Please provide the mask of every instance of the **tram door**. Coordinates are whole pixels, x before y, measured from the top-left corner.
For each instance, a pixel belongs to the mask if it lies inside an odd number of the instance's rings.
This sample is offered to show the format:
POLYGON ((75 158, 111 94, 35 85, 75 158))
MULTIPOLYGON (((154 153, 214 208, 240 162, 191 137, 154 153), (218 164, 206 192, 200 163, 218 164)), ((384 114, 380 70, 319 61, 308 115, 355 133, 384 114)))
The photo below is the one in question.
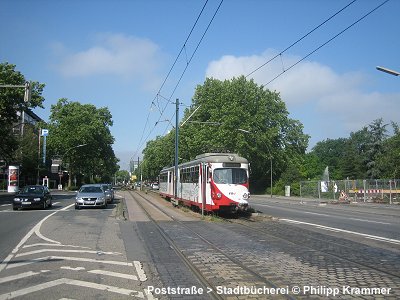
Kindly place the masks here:
POLYGON ((202 163, 201 168, 202 168, 201 177, 201 193, 200 202, 201 200, 200 208, 202 212, 202 214, 204 213, 206 202, 206 194, 208 182, 208 168, 206 164, 204 163, 202 163))

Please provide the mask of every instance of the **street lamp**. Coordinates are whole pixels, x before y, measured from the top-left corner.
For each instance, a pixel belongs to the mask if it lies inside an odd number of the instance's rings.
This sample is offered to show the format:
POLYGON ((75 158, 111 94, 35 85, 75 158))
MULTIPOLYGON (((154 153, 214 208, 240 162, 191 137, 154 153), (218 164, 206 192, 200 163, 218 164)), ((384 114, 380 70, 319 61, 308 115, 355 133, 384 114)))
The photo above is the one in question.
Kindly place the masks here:
POLYGON ((399 76, 400 74, 399 72, 383 67, 379 66, 377 66, 376 69, 383 72, 396 76, 399 76))

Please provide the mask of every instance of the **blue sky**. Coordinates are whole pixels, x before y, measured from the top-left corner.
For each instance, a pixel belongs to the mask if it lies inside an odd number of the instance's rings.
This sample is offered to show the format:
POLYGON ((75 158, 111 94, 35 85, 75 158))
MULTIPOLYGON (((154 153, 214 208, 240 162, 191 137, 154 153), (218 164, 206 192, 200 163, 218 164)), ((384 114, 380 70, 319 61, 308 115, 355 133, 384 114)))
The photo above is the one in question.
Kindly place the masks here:
MULTIPOLYGON (((352 1, 302 0, 224 0, 179 84, 178 81, 221 0, 209 0, 185 48, 158 96, 158 92, 203 6, 206 1, 162 0, 135 1, 121 0, 35 0, 0 0, 0 62, 11 62, 27 79, 45 83, 45 109, 35 109, 36 113, 46 121, 50 113, 50 106, 62 98, 109 108, 113 116, 114 125, 111 130, 115 139, 114 150, 123 169, 127 169, 131 157, 136 161, 147 140, 166 133, 171 127, 168 122, 155 123, 159 120, 174 120, 174 105, 168 104, 164 98, 173 100, 177 99, 189 106, 196 86, 203 83, 206 77, 225 79, 248 74, 286 48, 315 27, 352 1), (153 102, 166 109, 162 117, 153 102)), ((300 120, 304 125, 304 132, 311 136, 310 147, 323 139, 344 137, 381 117, 387 122, 400 122, 400 78, 375 70, 378 65, 400 71, 400 28, 398 20, 400 1, 391 0, 265 87, 281 93, 292 118, 300 120)), ((259 84, 265 84, 282 72, 385 1, 383 0, 358 0, 317 30, 273 61, 250 76, 259 84)))

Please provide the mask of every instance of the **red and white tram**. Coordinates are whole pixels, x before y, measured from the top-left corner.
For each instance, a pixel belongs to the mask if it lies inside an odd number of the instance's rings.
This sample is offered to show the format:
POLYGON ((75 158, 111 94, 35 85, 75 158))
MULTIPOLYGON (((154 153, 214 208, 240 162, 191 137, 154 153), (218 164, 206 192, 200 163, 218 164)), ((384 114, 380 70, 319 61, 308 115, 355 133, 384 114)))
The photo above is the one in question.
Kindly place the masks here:
POLYGON ((249 163, 246 159, 235 154, 227 153, 206 153, 197 156, 195 160, 182 164, 178 166, 177 190, 177 196, 174 198, 174 167, 164 168, 160 173, 160 183, 159 190, 161 195, 166 198, 172 200, 175 204, 182 203, 195 209, 209 211, 224 211, 235 212, 239 210, 245 210, 248 208, 249 188, 249 163))

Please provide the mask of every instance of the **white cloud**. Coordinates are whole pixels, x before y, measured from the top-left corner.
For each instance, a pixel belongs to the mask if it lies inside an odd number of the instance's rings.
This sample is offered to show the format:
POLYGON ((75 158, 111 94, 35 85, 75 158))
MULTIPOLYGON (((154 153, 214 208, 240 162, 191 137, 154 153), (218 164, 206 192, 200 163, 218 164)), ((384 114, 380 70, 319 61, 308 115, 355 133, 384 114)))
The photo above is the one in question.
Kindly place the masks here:
MULTIPOLYGON (((266 88, 280 92, 282 100, 286 103, 289 111, 294 113, 305 126, 306 132, 314 136, 325 132, 336 136, 326 136, 321 138, 334 138, 338 136, 346 137, 352 131, 356 131, 369 124, 373 120, 381 117, 387 122, 392 120, 398 122, 399 118, 395 108, 398 104, 399 94, 385 94, 377 92, 368 92, 363 89, 367 82, 366 76, 358 72, 339 74, 328 66, 315 62, 306 60, 298 64, 288 71, 287 68, 299 61, 300 57, 285 54, 278 57, 259 70, 250 75, 258 84, 267 86, 266 88), (315 113, 315 119, 319 121, 318 128, 311 128, 312 122, 305 117, 301 118, 305 105, 312 107, 315 113), (270 81, 283 71, 287 70, 284 74, 267 85, 270 81)), ((205 76, 223 80, 248 74, 275 56, 279 52, 269 49, 260 55, 237 57, 231 55, 222 57, 218 60, 209 63, 205 76)))
POLYGON ((149 40, 121 34, 99 34, 95 40, 95 44, 89 48, 75 53, 67 53, 65 46, 55 43, 53 48, 58 54, 60 60, 56 67, 61 74, 66 77, 86 77, 100 75, 107 75, 118 76, 124 79, 133 79, 140 80, 148 88, 152 88, 160 83, 158 72, 163 60, 163 56, 159 48, 156 44, 149 40))

